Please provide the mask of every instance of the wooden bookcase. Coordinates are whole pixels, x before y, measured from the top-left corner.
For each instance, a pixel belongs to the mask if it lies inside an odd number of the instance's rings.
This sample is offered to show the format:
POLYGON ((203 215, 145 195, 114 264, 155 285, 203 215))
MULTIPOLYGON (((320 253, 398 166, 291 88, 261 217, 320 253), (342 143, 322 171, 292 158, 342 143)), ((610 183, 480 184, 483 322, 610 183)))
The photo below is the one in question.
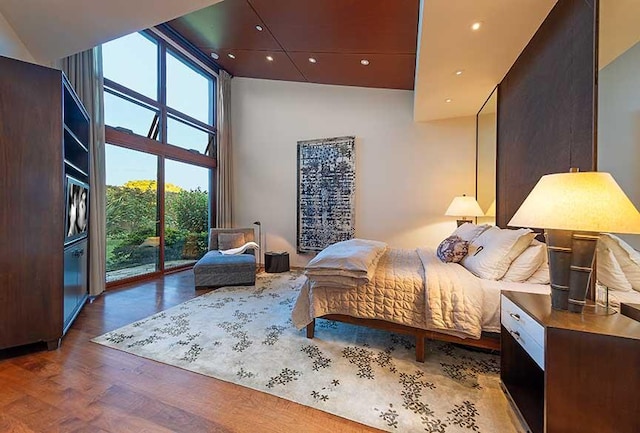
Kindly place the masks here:
POLYGON ((78 238, 65 246, 66 224, 66 181, 67 175, 89 184, 89 117, 61 71, 0 56, 0 304, 0 349, 44 341, 50 349, 57 347, 60 339, 87 298, 87 263, 89 252, 87 238, 78 238))

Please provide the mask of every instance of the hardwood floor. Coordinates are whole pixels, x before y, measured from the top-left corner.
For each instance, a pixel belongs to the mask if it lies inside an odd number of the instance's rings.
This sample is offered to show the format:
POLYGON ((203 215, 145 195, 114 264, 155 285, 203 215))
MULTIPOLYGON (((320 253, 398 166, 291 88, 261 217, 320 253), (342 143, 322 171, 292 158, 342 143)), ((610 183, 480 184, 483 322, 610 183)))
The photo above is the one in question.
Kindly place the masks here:
POLYGON ((378 432, 378 430, 267 394, 152 361, 92 343, 89 339, 178 304, 205 292, 194 292, 193 272, 185 271, 151 281, 123 287, 107 292, 85 307, 63 340, 59 350, 48 352, 43 345, 0 351, 0 432, 7 432, 240 432, 378 432))

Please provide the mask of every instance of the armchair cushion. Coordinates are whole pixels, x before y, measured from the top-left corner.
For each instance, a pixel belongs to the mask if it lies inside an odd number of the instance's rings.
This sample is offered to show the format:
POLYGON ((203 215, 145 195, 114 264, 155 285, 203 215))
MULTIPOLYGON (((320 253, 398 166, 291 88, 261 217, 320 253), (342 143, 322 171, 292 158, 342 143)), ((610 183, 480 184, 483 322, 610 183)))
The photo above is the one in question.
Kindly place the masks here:
POLYGON ((208 249, 210 251, 219 250, 224 248, 220 248, 218 243, 219 239, 219 234, 224 233, 240 233, 244 235, 244 241, 240 245, 251 241, 255 241, 254 228, 211 228, 209 232, 208 249))
POLYGON ((218 233, 218 250, 228 250, 240 247, 245 244, 245 238, 243 233, 218 233))

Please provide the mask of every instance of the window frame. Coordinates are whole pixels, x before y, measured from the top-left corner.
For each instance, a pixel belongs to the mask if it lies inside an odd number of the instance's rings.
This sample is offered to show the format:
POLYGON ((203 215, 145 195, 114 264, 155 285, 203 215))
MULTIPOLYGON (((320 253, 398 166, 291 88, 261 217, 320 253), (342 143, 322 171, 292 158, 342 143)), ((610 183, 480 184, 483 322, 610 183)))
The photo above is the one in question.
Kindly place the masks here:
POLYGON ((155 139, 131 133, 113 126, 105 126, 105 141, 112 145, 152 154, 158 157, 157 189, 159 234, 160 232, 159 270, 155 272, 107 283, 108 288, 136 281, 155 277, 160 274, 175 272, 186 269, 192 265, 171 268, 167 271, 164 266, 165 256, 165 160, 168 159, 209 169, 209 227, 214 227, 216 219, 216 172, 217 110, 218 76, 217 71, 205 64, 192 54, 193 47, 185 47, 184 42, 175 37, 172 32, 162 27, 144 30, 138 33, 157 42, 158 58, 157 66, 158 86, 157 101, 104 77, 104 91, 142 107, 154 110, 158 113, 158 135, 155 139), (212 79, 210 99, 212 109, 210 125, 166 105, 166 57, 169 52, 196 71, 212 79), (169 117, 182 122, 203 132, 213 135, 213 146, 208 146, 208 153, 199 153, 167 142, 167 126, 169 117))

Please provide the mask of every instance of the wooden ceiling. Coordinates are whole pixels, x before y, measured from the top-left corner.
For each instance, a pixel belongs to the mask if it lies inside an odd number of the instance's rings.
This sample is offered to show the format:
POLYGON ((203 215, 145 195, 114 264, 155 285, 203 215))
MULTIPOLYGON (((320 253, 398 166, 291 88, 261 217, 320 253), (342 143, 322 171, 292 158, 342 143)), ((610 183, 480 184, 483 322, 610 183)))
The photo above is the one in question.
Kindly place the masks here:
POLYGON ((216 62, 234 76, 380 88, 413 89, 415 70, 419 7, 419 0, 225 0, 219 3, 170 21, 169 25, 206 54, 216 53, 219 57, 216 62), (370 61, 367 67, 360 64, 363 59, 370 61), (262 27, 262 32, 256 29, 257 24, 262 27), (311 63, 309 58, 314 58, 317 62, 311 63), (270 55, 274 61, 266 60, 270 55))

